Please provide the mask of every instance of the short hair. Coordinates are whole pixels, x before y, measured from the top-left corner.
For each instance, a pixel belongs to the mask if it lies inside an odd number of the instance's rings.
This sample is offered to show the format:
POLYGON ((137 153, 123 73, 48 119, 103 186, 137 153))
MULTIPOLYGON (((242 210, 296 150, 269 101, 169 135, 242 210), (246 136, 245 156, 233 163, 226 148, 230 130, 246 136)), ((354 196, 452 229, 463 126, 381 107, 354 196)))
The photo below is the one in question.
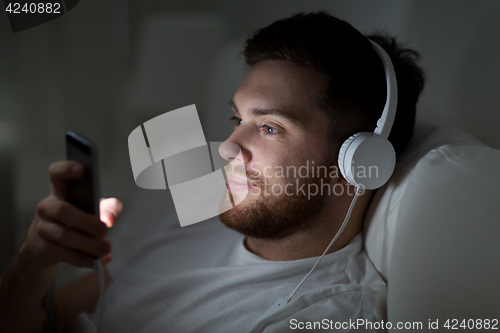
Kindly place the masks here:
POLYGON ((396 118, 389 137, 398 155, 410 140, 413 134, 416 112, 416 105, 425 82, 424 72, 417 64, 419 56, 417 52, 402 45, 394 38, 385 33, 377 33, 365 36, 348 23, 322 11, 314 13, 299 13, 292 16, 275 22, 268 26, 258 30, 248 39, 242 53, 247 65, 252 66, 263 60, 285 60, 330 76, 330 82, 323 90, 318 92, 315 103, 328 119, 328 136, 331 149, 337 149, 349 136, 362 131, 373 132, 380 117, 386 101, 386 79, 382 61, 368 39, 372 40, 384 48, 392 60, 398 83, 398 102, 396 118))

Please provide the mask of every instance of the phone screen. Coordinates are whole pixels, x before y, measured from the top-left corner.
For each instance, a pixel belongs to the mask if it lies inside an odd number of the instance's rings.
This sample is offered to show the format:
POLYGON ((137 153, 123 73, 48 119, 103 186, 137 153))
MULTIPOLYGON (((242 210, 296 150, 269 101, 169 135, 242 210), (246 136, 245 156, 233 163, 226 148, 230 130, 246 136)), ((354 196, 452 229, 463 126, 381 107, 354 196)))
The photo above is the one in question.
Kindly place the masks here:
POLYGON ((80 135, 73 132, 68 132, 66 138, 67 160, 71 160, 79 162, 85 168, 84 176, 77 180, 72 180, 69 182, 68 201, 84 211, 99 216, 99 200, 100 196, 98 176, 97 153, 97 148, 91 141, 80 135))

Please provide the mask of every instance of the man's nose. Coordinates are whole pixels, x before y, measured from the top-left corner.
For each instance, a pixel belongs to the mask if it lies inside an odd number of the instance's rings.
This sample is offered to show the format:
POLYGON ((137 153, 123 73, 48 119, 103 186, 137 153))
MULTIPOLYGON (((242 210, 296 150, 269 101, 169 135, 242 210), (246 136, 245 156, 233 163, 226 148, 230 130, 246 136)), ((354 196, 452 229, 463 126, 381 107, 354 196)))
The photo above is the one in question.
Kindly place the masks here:
MULTIPOLYGON (((236 144, 231 142, 224 141, 220 146, 219 149, 219 153, 221 157, 230 162, 237 158, 241 151, 240 147, 236 144)), ((242 158, 241 156, 240 154, 240 158, 242 158)))

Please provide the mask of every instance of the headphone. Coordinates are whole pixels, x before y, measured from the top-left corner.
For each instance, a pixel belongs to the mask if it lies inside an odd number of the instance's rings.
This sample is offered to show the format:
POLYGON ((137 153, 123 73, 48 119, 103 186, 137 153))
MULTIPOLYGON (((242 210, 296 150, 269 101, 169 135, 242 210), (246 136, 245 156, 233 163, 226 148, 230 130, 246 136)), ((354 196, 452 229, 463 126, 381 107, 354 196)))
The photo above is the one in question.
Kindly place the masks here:
POLYGON ((384 185, 391 176, 394 170, 396 161, 396 156, 394 148, 387 138, 392 128, 396 112, 398 94, 397 81, 393 65, 390 58, 383 48, 376 43, 370 40, 375 50, 380 57, 383 63, 386 77, 387 93, 387 97, 384 109, 380 118, 377 122, 377 126, 373 133, 367 132, 360 132, 353 135, 346 140, 341 146, 338 157, 338 165, 341 173, 348 182, 356 187, 361 186, 365 189, 369 190, 376 189, 384 185))

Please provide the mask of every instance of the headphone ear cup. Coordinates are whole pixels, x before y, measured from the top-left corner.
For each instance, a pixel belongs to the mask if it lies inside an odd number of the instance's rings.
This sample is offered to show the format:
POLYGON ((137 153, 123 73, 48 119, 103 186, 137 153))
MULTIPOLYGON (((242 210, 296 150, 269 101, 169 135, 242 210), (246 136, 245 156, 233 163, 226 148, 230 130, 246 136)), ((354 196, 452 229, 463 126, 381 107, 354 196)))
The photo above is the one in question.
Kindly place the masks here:
POLYGON ((338 166, 343 177, 350 183, 355 186, 357 185, 351 183, 348 178, 346 170, 344 167, 345 156, 347 149, 354 139, 361 135, 363 133, 356 133, 348 138, 342 145, 339 151, 338 158, 338 166))
POLYGON ((394 170, 396 161, 396 155, 393 146, 388 140, 369 132, 361 132, 352 136, 344 142, 339 152, 338 164, 341 172, 345 179, 351 184, 355 186, 359 185, 369 190, 378 188, 384 185, 391 176, 394 170))

